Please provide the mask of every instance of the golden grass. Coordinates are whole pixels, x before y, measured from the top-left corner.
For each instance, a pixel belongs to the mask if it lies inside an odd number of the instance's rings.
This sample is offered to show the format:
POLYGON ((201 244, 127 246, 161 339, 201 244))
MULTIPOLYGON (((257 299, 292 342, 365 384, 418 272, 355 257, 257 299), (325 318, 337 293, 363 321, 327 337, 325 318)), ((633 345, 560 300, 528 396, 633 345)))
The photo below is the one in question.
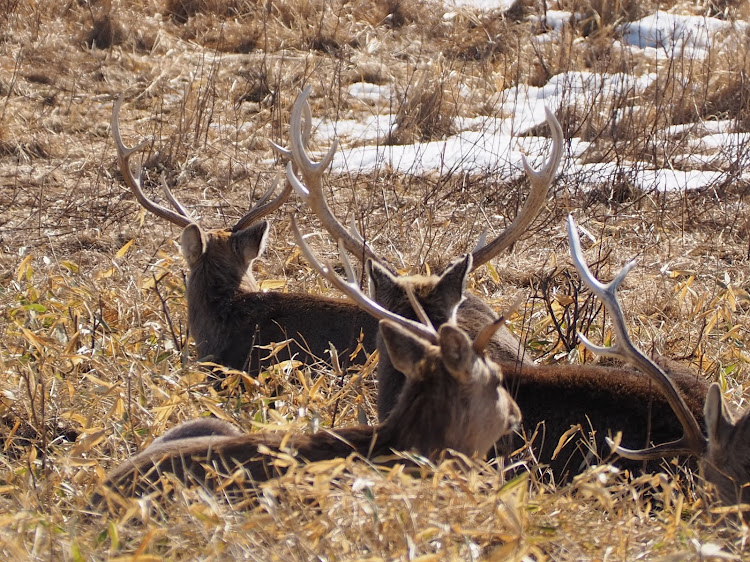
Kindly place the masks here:
MULTIPOLYGON (((183 1, 66 3, 43 7, 30 3, 0 2, 0 105, 0 531, 0 552, 9 559, 197 558, 308 559, 656 559, 710 558, 718 550, 735 557, 746 555, 747 526, 718 505, 691 471, 630 478, 602 464, 565 486, 553 486, 535 471, 518 478, 486 463, 422 465, 418 475, 399 469, 381 471, 353 459, 302 467, 262 486, 262 494, 238 509, 194 490, 182 490, 154 516, 146 504, 110 518, 90 511, 88 497, 106 472, 178 422, 211 413, 249 430, 258 423, 303 430, 335 421, 337 426, 375 419, 374 362, 343 380, 326 366, 271 372, 255 382, 233 372, 227 389, 216 390, 209 378, 210 368, 193 363, 186 328, 184 265, 175 242, 178 231, 140 210, 119 179, 108 124, 113 100, 126 90, 121 126, 127 144, 154 137, 144 150, 144 184, 154 192, 162 171, 175 183, 178 196, 210 226, 230 224, 263 192, 277 170, 265 139, 285 140, 290 105, 303 83, 313 84, 313 115, 330 119, 363 117, 376 109, 348 95, 346 87, 363 79, 392 86, 391 110, 400 116, 401 143, 448 135, 457 116, 496 116, 498 93, 516 84, 543 85, 551 76, 567 71, 658 73, 660 77, 644 100, 591 98, 591 108, 566 108, 560 115, 567 132, 593 142, 583 158, 591 162, 635 159, 663 166, 686 139, 659 135, 664 126, 704 119, 732 118, 739 132, 747 127, 747 38, 731 35, 709 65, 639 60, 615 47, 616 22, 649 13, 653 4, 620 3, 593 27, 578 23, 565 29, 560 42, 532 44, 537 29, 522 16, 539 13, 535 4, 524 2, 506 19, 461 10, 446 18, 433 2, 213 2, 183 1), (630 107, 631 117, 614 130, 610 115, 630 107)), ((567 324, 576 290, 562 224, 570 211, 601 243, 587 251, 592 262, 601 254, 600 276, 605 279, 633 256, 641 260, 624 287, 623 298, 635 341, 698 368, 705 379, 722 381, 736 405, 746 406, 749 332, 747 187, 739 175, 746 163, 742 151, 711 164, 732 174, 726 183, 699 192, 668 195, 629 189, 627 178, 582 191, 577 177, 555 186, 555 199, 524 241, 472 277, 471 289, 500 309, 520 291, 529 298, 512 325, 542 361, 579 360, 584 354, 567 324)), ((473 245, 485 223, 479 209, 488 210, 492 227, 499 230, 515 215, 526 187, 478 173, 419 177, 383 169, 373 173, 328 178, 329 192, 338 217, 354 216, 380 253, 404 271, 436 270, 473 245)), ((255 270, 270 289, 330 292, 299 257, 283 211, 273 218, 272 243, 255 270)), ((594 340, 608 332, 595 308, 585 308, 594 340)), ((604 13, 605 3, 560 2, 561 8, 604 13)), ((320 253, 333 252, 331 243, 312 237, 320 253)), ((303 228, 316 231, 316 222, 302 210, 303 228)))

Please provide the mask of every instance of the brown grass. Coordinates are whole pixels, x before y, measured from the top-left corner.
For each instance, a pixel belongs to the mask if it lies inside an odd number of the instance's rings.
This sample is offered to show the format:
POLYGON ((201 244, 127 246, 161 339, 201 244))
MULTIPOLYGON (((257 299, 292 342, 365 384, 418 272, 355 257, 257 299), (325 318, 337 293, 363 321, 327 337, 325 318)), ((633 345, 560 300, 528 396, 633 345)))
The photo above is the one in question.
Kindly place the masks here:
MULTIPOLYGON (((617 174, 591 185, 591 176, 567 175, 555 185, 555 198, 527 236, 509 253, 473 274, 471 288, 499 309, 522 291, 527 305, 511 324, 541 361, 580 360, 585 355, 570 326, 572 307, 580 306, 593 339, 607 338, 607 325, 580 288, 569 264, 562 219, 571 211, 597 240, 586 252, 606 279, 631 257, 640 258, 622 293, 634 339, 696 368, 706 380, 719 380, 738 406, 747 405, 750 309, 746 150, 707 152, 702 164, 679 160, 701 125, 680 135, 663 133, 671 125, 730 118, 737 133, 747 131, 747 37, 730 33, 706 64, 634 56, 615 46, 619 22, 649 14, 656 4, 646 3, 560 3, 562 8, 599 14, 597 26, 568 25, 558 42, 533 43, 540 29, 519 16, 458 11, 449 18, 432 2, 223 2, 217 1, 121 2, 41 4, 0 2, 0 101, 0 551, 9 559, 47 558, 96 559, 124 557, 294 559, 325 558, 548 559, 710 558, 711 548, 746 557, 747 528, 704 491, 697 474, 672 471, 633 479, 602 464, 563 488, 483 463, 424 465, 416 476, 398 469, 383 472, 351 459, 297 468, 237 509, 194 490, 183 490, 153 518, 145 508, 109 517, 89 512, 88 497, 105 472, 181 421, 213 413, 250 431, 259 423, 303 429, 375 419, 374 361, 343 381, 326 364, 311 370, 284 365, 255 381, 231 372, 226 389, 213 388, 209 367, 192 362, 184 299, 185 266, 178 252, 176 230, 142 211, 121 184, 108 128, 113 99, 126 91, 121 127, 127 145, 152 137, 144 152, 144 185, 158 198, 157 177, 166 171, 180 198, 210 226, 232 224, 265 189, 277 170, 265 139, 286 140, 289 106, 303 84, 312 83, 314 117, 362 118, 376 111, 398 114, 397 141, 437 140, 453 132, 457 118, 499 115, 498 94, 515 85, 541 85, 562 72, 657 73, 659 79, 638 99, 592 91, 587 106, 564 105, 559 114, 567 134, 590 142, 582 161, 622 163, 617 174), (635 189, 629 171, 636 160, 644 166, 700 166, 728 172, 724 182, 696 192, 671 194, 635 189), (393 98, 378 105, 352 98, 347 87, 364 79, 392 87, 393 98)), ((379 252, 403 271, 436 270, 473 245, 484 225, 499 231, 515 216, 527 185, 500 181, 491 174, 452 172, 424 177, 380 169, 374 173, 331 176, 326 183, 337 217, 353 216, 379 252)), ((255 274, 271 290, 330 292, 299 257, 285 217, 293 202, 273 219, 271 246, 255 274)), ((316 223, 304 210, 298 214, 306 232, 317 231, 316 223)), ((332 256, 333 244, 311 236, 319 252, 332 256)), ((542 16, 536 3, 522 2, 521 14, 542 16)), ((712 2, 710 12, 733 11, 736 4, 712 2)))

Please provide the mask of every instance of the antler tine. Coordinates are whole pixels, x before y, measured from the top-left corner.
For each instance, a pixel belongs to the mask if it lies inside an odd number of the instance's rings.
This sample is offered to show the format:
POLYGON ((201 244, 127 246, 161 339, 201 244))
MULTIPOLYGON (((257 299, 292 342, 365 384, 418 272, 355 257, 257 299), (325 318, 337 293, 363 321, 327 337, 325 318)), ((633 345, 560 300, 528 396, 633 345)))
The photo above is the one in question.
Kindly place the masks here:
MULTIPOLYGON (((301 134, 304 146, 308 145, 312 130, 312 115, 309 103, 305 103, 303 108, 304 118, 302 121, 302 129, 301 134)), ((281 157, 287 160, 292 160, 293 158, 292 151, 279 145, 274 142, 269 140, 269 143, 272 149, 281 157)))
POLYGON ((270 187, 251 210, 241 218, 237 222, 232 229, 235 232, 239 231, 252 224, 262 217, 267 215, 275 211, 283 205, 288 199, 292 192, 292 187, 289 181, 285 181, 284 188, 277 197, 270 201, 266 202, 274 192, 280 179, 276 178, 270 187))
POLYGON ((552 141, 551 155, 540 171, 534 170, 527 161, 525 156, 522 157, 522 163, 531 184, 531 189, 524 205, 509 227, 505 230, 489 244, 483 244, 472 252, 474 260, 472 271, 484 264, 504 250, 511 246, 529 227, 544 205, 548 194, 549 188, 556 174, 562 157, 564 142, 562 128, 553 113, 545 107, 546 121, 551 131, 552 141))
POLYGON ((660 389, 683 427, 685 433, 683 437, 676 441, 641 450, 633 450, 617 447, 616 452, 622 456, 635 460, 643 460, 663 457, 670 455, 695 454, 700 455, 705 451, 707 443, 696 420, 671 381, 664 371, 637 348, 629 338, 622 309, 616 293, 617 289, 634 265, 635 261, 627 263, 613 280, 606 284, 599 282, 593 275, 584 259, 574 219, 570 214, 568 220, 568 232, 571 256, 578 272, 584 282, 596 296, 600 299, 611 316, 617 343, 607 348, 593 345, 589 340, 579 333, 580 340, 594 353, 617 357, 631 363, 650 378, 660 389))
POLYGON ((140 204, 146 209, 154 214, 184 228, 193 222, 191 218, 155 203, 146 196, 142 189, 140 179, 140 168, 137 175, 133 175, 130 166, 130 157, 148 143, 148 140, 144 140, 134 147, 130 148, 126 147, 122 140, 119 128, 119 113, 124 97, 122 93, 113 106, 111 121, 111 129, 118 156, 118 161, 121 173, 126 183, 133 193, 140 204))
POLYGON ((297 244, 306 258, 315 270, 364 310, 379 320, 388 319, 407 329, 416 335, 425 339, 433 344, 437 344, 438 340, 436 331, 424 325, 400 316, 384 308, 365 295, 360 289, 353 275, 353 270, 345 255, 341 255, 347 274, 350 278, 347 282, 337 275, 329 263, 322 264, 304 240, 298 228, 294 215, 292 213, 291 218, 292 230, 297 244))
POLYGON ((306 151, 302 133, 302 115, 306 108, 309 113, 308 97, 311 89, 309 85, 298 97, 292 109, 290 123, 290 140, 291 152, 293 160, 287 165, 286 171, 288 180, 296 192, 305 202, 319 219, 324 227, 334 239, 341 240, 349 252, 365 260, 371 259, 380 263, 384 263, 361 238, 350 234, 347 230, 334 216, 329 207, 323 194, 322 177, 325 170, 331 163, 338 144, 336 139, 327 153, 319 162, 313 162, 309 155, 306 151), (295 176, 295 168, 302 176, 304 183, 295 176))
POLYGON ((172 206, 182 215, 188 218, 193 222, 196 222, 188 210, 176 199, 168 185, 166 178, 164 174, 162 174, 160 179, 161 179, 162 190, 165 196, 172 206))
POLYGON ((483 328, 476 336, 472 344, 474 351, 478 354, 483 353, 483 352, 496 332, 519 307, 524 299, 520 294, 507 309, 494 321, 483 328))

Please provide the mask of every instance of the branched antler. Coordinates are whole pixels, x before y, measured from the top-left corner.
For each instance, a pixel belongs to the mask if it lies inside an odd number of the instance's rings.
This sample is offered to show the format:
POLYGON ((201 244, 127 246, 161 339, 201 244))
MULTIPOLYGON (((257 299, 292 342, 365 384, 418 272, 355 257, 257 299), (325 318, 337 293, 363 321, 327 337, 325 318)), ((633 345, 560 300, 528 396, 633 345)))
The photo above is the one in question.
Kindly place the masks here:
MULTIPOLYGON (((646 460, 675 455, 702 455, 708 444, 697 422, 667 374, 633 344, 628 335, 623 312, 616 293, 619 286, 635 264, 635 260, 626 264, 612 281, 606 284, 599 282, 590 271, 583 255, 574 218, 568 216, 568 232, 571 256, 578 272, 584 282, 596 296, 598 296, 611 316, 615 335, 617 339, 615 345, 608 347, 596 346, 579 332, 579 337, 586 347, 594 353, 618 358, 630 363, 649 377, 661 390, 684 429, 685 434, 681 439, 668 443, 661 444, 645 449, 635 450, 618 447, 614 451, 624 457, 635 460, 646 460)), ((612 440, 608 440, 609 445, 613 446, 612 440)))

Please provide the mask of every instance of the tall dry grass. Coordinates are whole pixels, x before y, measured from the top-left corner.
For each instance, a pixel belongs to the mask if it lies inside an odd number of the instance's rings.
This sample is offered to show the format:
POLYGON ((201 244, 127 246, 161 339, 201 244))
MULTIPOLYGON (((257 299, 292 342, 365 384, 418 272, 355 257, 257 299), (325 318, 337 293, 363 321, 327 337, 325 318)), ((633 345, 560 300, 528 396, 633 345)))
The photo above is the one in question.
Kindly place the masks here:
MULTIPOLYGON (((51 4, 0 1, 0 154, 0 552, 10 559, 199 558, 303 559, 325 558, 555 559, 710 558, 718 552, 741 559, 746 550, 747 526, 706 492, 698 474, 666 465, 664 473, 631 478, 602 463, 567 485, 556 485, 530 460, 521 468, 478 463, 421 464, 416 474, 398 469, 382 471, 352 459, 295 468, 240 506, 230 506, 197 490, 182 490, 153 514, 146 500, 110 517, 91 511, 87 499, 105 472, 181 421, 210 413, 250 430, 261 423, 301 431, 374 419, 373 362, 343 378, 326 365, 308 369, 283 364, 256 380, 231 372, 225 389, 214 388, 209 367, 194 363, 186 325, 184 272, 175 229, 142 211, 121 184, 108 129, 112 100, 125 91, 122 131, 128 144, 152 137, 143 152, 144 185, 157 198, 159 174, 166 173, 180 198, 210 226, 231 225, 268 186, 277 170, 265 139, 286 140, 289 106, 303 84, 313 84, 313 116, 335 120, 391 113, 397 126, 378 143, 440 140, 456 131, 463 117, 505 117, 501 103, 514 88, 562 82, 560 117, 567 135, 590 143, 573 157, 588 163, 619 163, 609 177, 565 168, 551 203, 514 250, 473 275, 469 287, 499 309, 521 291, 528 299, 511 324, 540 362, 589 360, 574 335, 583 326, 593 338, 608 339, 608 323, 570 268, 562 222, 571 211, 596 239, 588 253, 605 279, 633 256, 641 260, 622 292, 634 339, 645 349, 662 352, 721 382, 735 405, 743 408, 748 382, 748 261, 750 254, 744 144, 712 147, 704 136, 713 121, 725 120, 730 133, 747 131, 747 37, 740 31, 727 32, 706 61, 650 58, 618 46, 622 24, 653 12, 656 3, 560 2, 546 6, 580 12, 552 42, 535 41, 544 28, 544 10, 525 1, 506 14, 444 9, 434 2, 114 2, 51 4), (722 181, 700 190, 668 193, 634 184, 633 171, 655 167, 723 171, 722 181), (570 93, 580 71, 637 78, 655 72, 656 80, 639 96, 611 92, 595 79, 584 85, 585 105, 570 93), (348 87, 361 81, 390 88, 390 97, 368 102, 351 94, 348 87)), ((374 172, 331 175, 325 184, 337 216, 354 219, 376 248, 403 272, 434 271, 472 246, 485 225, 498 232, 515 216, 526 191, 524 181, 501 181, 490 171, 445 170, 439 175, 415 175, 380 166, 374 172)), ((267 289, 332 293, 299 257, 285 219, 294 202, 273 218, 272 243, 256 274, 267 289)), ((699 9, 727 19, 747 17, 741 4, 709 2, 699 9)), ((318 252, 333 256, 334 246, 323 237, 310 237, 318 252)), ((699 7, 672 2, 658 7, 696 13, 699 7)), ((302 209, 298 215, 308 233, 320 229, 302 209)), ((326 148, 328 139, 313 137, 317 148, 326 148)))

